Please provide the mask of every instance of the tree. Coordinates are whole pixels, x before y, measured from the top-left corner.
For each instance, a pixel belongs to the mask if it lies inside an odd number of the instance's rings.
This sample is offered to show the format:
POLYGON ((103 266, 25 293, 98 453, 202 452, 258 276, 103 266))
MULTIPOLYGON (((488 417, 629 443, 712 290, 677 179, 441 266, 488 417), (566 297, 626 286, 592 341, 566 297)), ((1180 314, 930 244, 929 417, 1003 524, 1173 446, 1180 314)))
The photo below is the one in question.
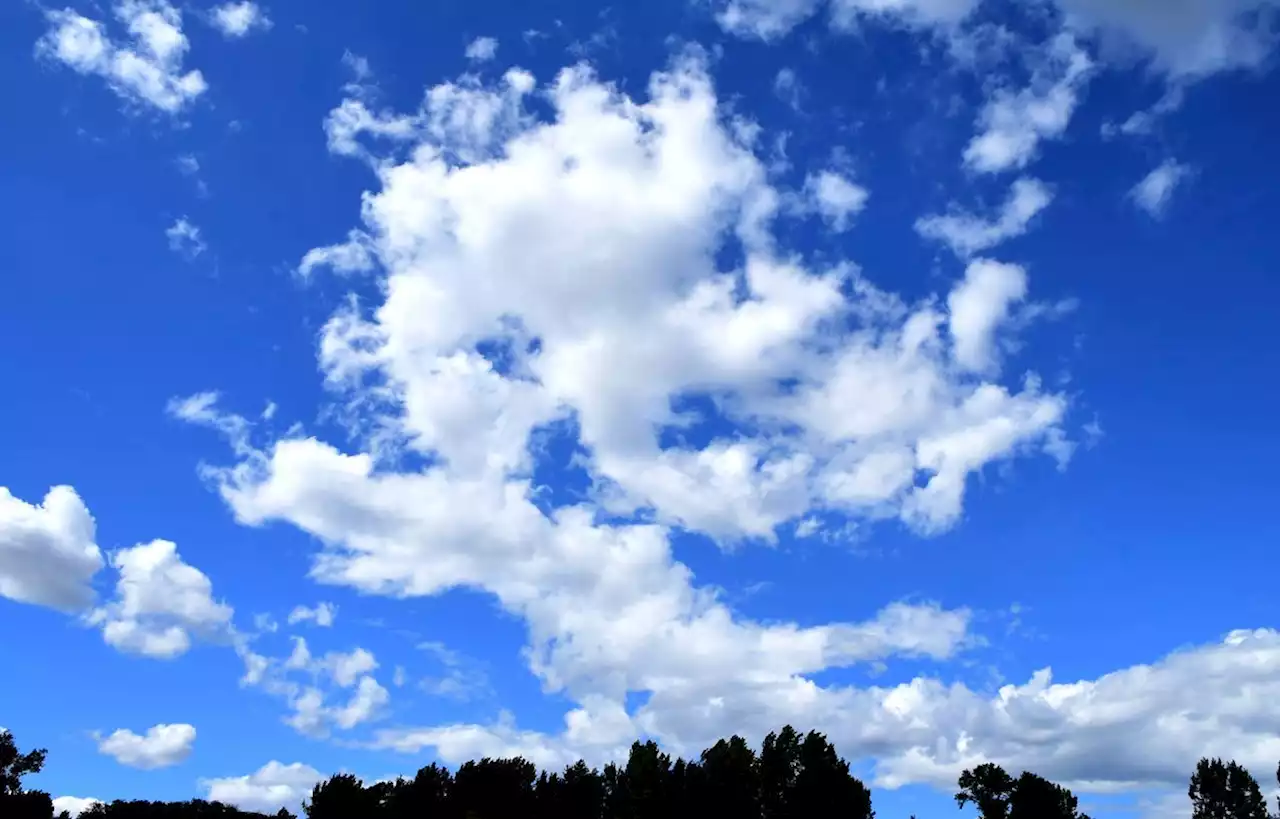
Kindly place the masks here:
POLYGON ((1023 772, 1014 785, 1012 797, 1010 801, 1009 819, 1089 819, 1078 814, 1078 801, 1071 791, 1030 772, 1023 772))
POLYGON ((791 816, 807 819, 824 819, 829 816, 844 819, 874 819, 870 790, 860 781, 851 775, 848 763, 839 757, 835 749, 822 734, 810 730, 801 744, 799 754, 800 766, 788 806, 791 816))
POLYGON ((758 762, 761 792, 762 819, 791 819, 795 815, 789 810, 800 768, 800 735, 789 724, 776 733, 771 732, 764 740, 758 762))
POLYGON ((336 774, 329 779, 314 786, 310 800, 304 804, 304 811, 308 819, 345 819, 356 816, 372 816, 379 812, 381 795, 379 791, 365 788, 361 780, 350 774, 336 774))
POLYGON ((43 768, 47 754, 46 749, 37 749, 24 754, 20 754, 11 731, 0 731, 0 796, 22 793, 21 780, 25 775, 39 773, 43 768))
POLYGON ((729 741, 720 740, 712 747, 704 751, 701 756, 701 768, 705 775, 705 797, 710 804, 716 807, 716 814, 727 819, 761 819, 759 770, 755 753, 742 737, 734 735, 729 741))
POLYGON ((1188 793, 1193 805, 1193 819, 1269 819, 1267 804, 1258 783, 1247 769, 1233 761, 1225 762, 1219 758, 1203 758, 1199 762, 1190 780, 1188 793))
POLYGON ((1002 767, 993 763, 984 763, 971 770, 964 770, 958 780, 959 793, 954 794, 958 807, 963 808, 967 803, 972 803, 978 808, 981 819, 1005 819, 1009 816, 1010 804, 1015 782, 1002 767))

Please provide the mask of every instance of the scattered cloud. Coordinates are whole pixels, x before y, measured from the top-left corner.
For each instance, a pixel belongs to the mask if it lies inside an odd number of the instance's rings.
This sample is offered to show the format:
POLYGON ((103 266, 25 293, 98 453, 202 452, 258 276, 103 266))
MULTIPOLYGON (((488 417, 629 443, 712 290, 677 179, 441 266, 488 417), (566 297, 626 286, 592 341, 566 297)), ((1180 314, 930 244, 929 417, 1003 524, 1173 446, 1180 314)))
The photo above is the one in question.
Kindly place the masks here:
POLYGON ((1077 105, 1084 85, 1091 74, 1094 63, 1070 33, 1063 33, 1054 37, 1038 57, 1042 63, 1033 70, 1030 84, 1021 90, 997 89, 984 107, 979 117, 980 132, 964 150, 965 167, 980 173, 995 173, 1024 168, 1034 159, 1043 140, 1059 138, 1065 132, 1077 105))
POLYGON ((319 627, 331 627, 336 617, 337 608, 333 603, 321 602, 311 608, 300 606, 295 607, 288 616, 287 621, 290 625, 309 622, 313 623, 319 627))
POLYGON ((799 111, 805 90, 794 69, 784 67, 778 71, 774 81, 774 94, 795 111, 799 111))
POLYGON ((804 195, 810 208, 820 214, 832 229, 838 232, 843 232, 851 226, 854 217, 864 209, 870 196, 866 189, 853 183, 846 176, 834 171, 826 170, 805 179, 804 195))
POLYGON ((1153 218, 1159 219, 1164 216, 1175 192, 1179 186, 1191 176, 1192 172, 1191 168, 1172 159, 1168 159, 1153 170, 1130 190, 1129 196, 1133 203, 1153 218))
POLYGON ((112 757, 121 765, 147 770, 169 767, 183 762, 190 756, 196 737, 196 729, 188 724, 159 724, 149 729, 141 736, 126 729, 118 730, 106 737, 98 739, 98 752, 112 757))
POLYGON ((92 604, 95 595, 91 583, 104 564, 102 554, 95 542, 95 522, 79 495, 69 485, 51 488, 39 505, 29 504, 13 496, 7 488, 0 487, 0 595, 18 602, 44 606, 70 613, 83 610, 92 604))
POLYGON ((1036 179, 1022 178, 1014 182, 998 216, 994 219, 988 219, 952 208, 948 214, 923 217, 916 222, 916 230, 922 237, 946 243, 958 257, 967 258, 992 248, 1009 239, 1024 235, 1032 221, 1051 203, 1053 195, 1048 186, 1036 179))
POLYGON ((468 60, 475 62, 485 62, 492 61, 496 56, 499 43, 494 37, 477 37, 466 48, 465 55, 468 60))
POLYGON ((119 650, 160 659, 169 659, 184 654, 190 647, 193 636, 216 638, 227 636, 234 610, 212 598, 212 583, 202 572, 184 562, 172 542, 157 540, 112 553, 110 564, 118 573, 114 600, 88 613, 86 620, 89 624, 101 627, 105 641, 119 650))
POLYGON ((1177 4, 1151 3, 1144 0, 1057 0, 1069 23, 1080 31, 1101 35, 1104 46, 1127 47, 1140 58, 1149 58, 1157 69, 1176 77, 1198 78, 1222 71, 1257 66, 1272 52, 1277 37, 1262 15, 1272 0, 1186 0, 1177 4))
POLYGON ((112 40, 102 22, 87 18, 69 9, 47 11, 45 15, 50 28, 37 43, 36 52, 39 57, 62 63, 78 73, 101 77, 112 91, 130 104, 150 107, 169 114, 179 113, 208 89, 200 70, 183 71, 183 63, 190 44, 182 30, 181 12, 164 0, 118 0, 113 7, 115 18, 128 30, 129 40, 123 43, 112 40))
POLYGON ((65 812, 74 819, 94 805, 99 804, 101 800, 71 796, 61 796, 53 799, 53 807, 55 816, 65 812))
POLYGON ((273 760, 255 772, 246 776, 203 779, 199 782, 207 800, 220 802, 234 806, 242 810, 269 814, 285 808, 297 813, 301 802, 309 796, 314 785, 326 777, 310 766, 299 763, 286 765, 273 760))
POLYGON ((190 260, 194 259, 202 254, 207 248, 199 228, 193 224, 185 217, 181 217, 165 231, 170 249, 190 260))
POLYGON ((250 0, 242 0, 238 2, 228 2, 211 9, 209 16, 210 22, 227 38, 242 38, 255 31, 266 31, 272 27, 272 22, 260 6, 250 0))

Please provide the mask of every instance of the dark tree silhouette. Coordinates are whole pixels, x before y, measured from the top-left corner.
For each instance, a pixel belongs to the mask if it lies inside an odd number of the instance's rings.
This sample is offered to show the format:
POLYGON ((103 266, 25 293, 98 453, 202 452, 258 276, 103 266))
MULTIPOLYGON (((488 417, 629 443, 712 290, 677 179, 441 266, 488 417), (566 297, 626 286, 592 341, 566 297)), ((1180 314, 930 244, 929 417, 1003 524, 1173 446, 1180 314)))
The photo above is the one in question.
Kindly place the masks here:
POLYGON ((1015 780, 1003 768, 992 763, 985 763, 971 770, 965 770, 958 779, 959 792, 955 796, 959 808, 973 802, 983 819, 1089 819, 1078 812, 1078 800, 1069 790, 1030 772, 1024 772, 1015 780))
POLYGON ((1248 770, 1235 762, 1204 758, 1200 760, 1190 780, 1188 792, 1193 808, 1192 819, 1269 819, 1267 804, 1258 783, 1248 770))
POLYGON ((788 725, 779 732, 766 735, 758 761, 760 776, 762 819, 793 819, 794 813, 790 810, 798 776, 801 767, 800 756, 801 738, 794 728, 788 725))

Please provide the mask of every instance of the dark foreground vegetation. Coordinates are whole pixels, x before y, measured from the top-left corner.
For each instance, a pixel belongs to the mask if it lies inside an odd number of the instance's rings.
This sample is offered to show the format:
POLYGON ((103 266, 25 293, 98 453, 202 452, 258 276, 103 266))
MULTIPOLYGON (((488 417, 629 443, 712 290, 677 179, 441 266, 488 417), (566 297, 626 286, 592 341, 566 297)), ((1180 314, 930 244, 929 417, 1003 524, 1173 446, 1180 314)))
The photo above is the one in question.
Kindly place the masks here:
MULTIPOLYGON (((759 754, 739 737, 719 741, 694 761, 671 758, 651 742, 633 744, 627 763, 594 770, 581 761, 559 773, 540 772, 524 759, 487 759, 465 763, 455 773, 432 763, 411 778, 368 784, 349 774, 338 774, 316 785, 302 809, 308 819, 684 819, 874 819, 870 790, 850 772, 850 768, 821 733, 800 734, 789 726, 766 738, 759 754)), ((1015 777, 990 762, 961 773, 955 798, 959 807, 974 806, 982 819, 1085 819, 1072 792, 1029 771, 1015 777)), ((1192 819, 1272 819, 1259 784, 1242 765, 1218 759, 1202 759, 1192 775, 1188 792, 1192 819)), ((47 754, 43 749, 20 754, 11 733, 0 731, 0 819, 55 819, 50 795, 22 788, 22 777, 41 771, 47 754)), ((92 819, 267 819, 266 815, 242 811, 217 802, 194 800, 183 802, 118 801, 95 805, 80 815, 92 819)), ((276 819, 294 816, 281 808, 276 819)))

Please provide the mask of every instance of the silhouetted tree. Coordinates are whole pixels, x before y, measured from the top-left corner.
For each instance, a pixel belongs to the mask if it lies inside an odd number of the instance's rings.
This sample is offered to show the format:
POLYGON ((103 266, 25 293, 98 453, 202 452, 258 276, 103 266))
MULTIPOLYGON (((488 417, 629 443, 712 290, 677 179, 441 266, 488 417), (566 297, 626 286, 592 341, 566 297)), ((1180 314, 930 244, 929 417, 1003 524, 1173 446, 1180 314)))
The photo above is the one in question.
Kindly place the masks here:
POLYGON ((360 779, 350 774, 338 774, 314 786, 309 802, 304 803, 304 811, 308 819, 347 819, 358 816, 374 816, 379 812, 382 793, 378 790, 366 788, 360 779))
POLYGON ((801 738, 794 728, 788 725, 779 732, 767 735, 762 745, 759 761, 762 819, 793 819, 794 815, 790 808, 800 768, 800 754, 801 738))
POLYGON ((992 763, 985 763, 962 773, 958 781, 959 791, 955 796, 959 808, 973 802, 983 819, 1089 819, 1078 813, 1078 800, 1069 790, 1030 772, 1024 772, 1015 780, 1001 767, 992 763))
POLYGON ((452 805, 451 816, 461 819, 504 819, 508 817, 528 817, 535 809, 534 786, 537 775, 536 765, 519 757, 510 759, 497 759, 485 758, 477 762, 465 762, 454 775, 450 801, 452 805))
POLYGON ((1268 819, 1269 815, 1266 801, 1256 780, 1247 769, 1233 761, 1226 762, 1218 758, 1211 759, 1206 758, 1200 760, 1190 780, 1188 793, 1193 805, 1192 819, 1268 819))
POLYGON ((835 749, 822 734, 812 730, 802 741, 799 754, 800 767, 789 804, 790 816, 808 819, 824 819, 829 816, 844 819, 874 819, 870 791, 862 782, 851 775, 848 763, 839 757, 835 749))
POLYGON ((741 736, 733 736, 729 741, 721 740, 701 754, 701 768, 705 775, 705 796, 710 805, 717 806, 716 815, 729 819, 761 819, 760 782, 756 755, 741 736))
POLYGON ((957 805, 962 808, 968 803, 972 803, 978 808, 981 819, 1007 819, 1014 785, 1014 781, 1003 768, 992 763, 984 763, 971 770, 965 770, 958 779, 959 792, 954 795, 957 805))

